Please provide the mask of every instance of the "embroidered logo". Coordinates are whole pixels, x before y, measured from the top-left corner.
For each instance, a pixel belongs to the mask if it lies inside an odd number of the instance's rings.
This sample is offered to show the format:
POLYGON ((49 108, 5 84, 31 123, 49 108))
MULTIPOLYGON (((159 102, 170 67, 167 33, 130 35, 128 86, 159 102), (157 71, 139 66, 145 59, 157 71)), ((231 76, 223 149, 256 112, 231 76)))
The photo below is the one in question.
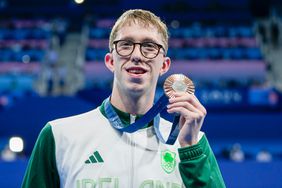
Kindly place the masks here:
POLYGON ((104 161, 98 151, 96 151, 91 155, 89 157, 85 162, 85 164, 96 163, 103 163, 104 161))
POLYGON ((168 150, 165 150, 161 152, 161 166, 165 172, 169 174, 175 170, 176 164, 176 153, 172 152, 168 150))

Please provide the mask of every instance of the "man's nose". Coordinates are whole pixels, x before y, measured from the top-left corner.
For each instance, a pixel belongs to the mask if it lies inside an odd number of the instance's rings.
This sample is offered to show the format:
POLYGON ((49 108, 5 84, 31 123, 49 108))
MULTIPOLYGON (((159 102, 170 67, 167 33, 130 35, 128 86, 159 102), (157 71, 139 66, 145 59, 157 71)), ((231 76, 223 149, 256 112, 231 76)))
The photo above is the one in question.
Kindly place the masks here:
POLYGON ((131 55, 131 58, 132 62, 138 63, 141 62, 141 61, 143 57, 143 55, 141 53, 141 46, 139 44, 135 44, 135 47, 131 55))

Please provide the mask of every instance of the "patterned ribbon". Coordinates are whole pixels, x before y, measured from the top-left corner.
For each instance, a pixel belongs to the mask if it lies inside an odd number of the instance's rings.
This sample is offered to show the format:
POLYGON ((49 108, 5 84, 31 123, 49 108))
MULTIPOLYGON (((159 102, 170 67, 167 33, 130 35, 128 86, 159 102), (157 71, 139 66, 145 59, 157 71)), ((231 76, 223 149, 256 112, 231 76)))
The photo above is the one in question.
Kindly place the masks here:
POLYGON ((106 99, 104 104, 105 110, 106 115, 110 123, 113 127, 121 132, 125 132, 132 133, 142 128, 147 124, 153 119, 153 126, 156 134, 158 138, 161 142, 166 144, 173 145, 175 142, 178 136, 179 132, 179 120, 180 116, 176 115, 173 122, 170 133, 167 140, 164 139, 160 131, 160 114, 159 114, 167 105, 169 101, 168 102, 168 97, 164 94, 154 105, 147 113, 135 122, 127 126, 123 124, 119 117, 118 116, 110 102, 110 96, 106 99))

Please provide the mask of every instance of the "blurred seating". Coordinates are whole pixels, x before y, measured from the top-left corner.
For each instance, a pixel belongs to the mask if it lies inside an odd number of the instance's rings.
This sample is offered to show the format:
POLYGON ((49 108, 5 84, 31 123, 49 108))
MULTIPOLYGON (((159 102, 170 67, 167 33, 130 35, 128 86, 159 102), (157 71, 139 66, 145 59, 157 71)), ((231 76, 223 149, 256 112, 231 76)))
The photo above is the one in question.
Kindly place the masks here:
POLYGON ((22 19, 8 19, 4 21, 0 21, 0 47, 1 51, 0 58, 0 63, 7 62, 20 62, 18 63, 25 62, 42 62, 44 58, 45 52, 48 47, 48 41, 52 34, 52 29, 49 21, 45 20, 29 19, 24 20, 22 19))
POLYGON ((8 18, 0 20, 0 109, 3 108, 8 107, 19 99, 35 93, 34 84, 38 76, 41 65, 46 61, 48 55, 47 53, 50 47, 50 42, 55 32, 54 20, 50 19, 46 19, 32 18, 28 19, 16 18, 8 18))
MULTIPOLYGON (((244 62, 255 60, 262 60, 262 55, 258 45, 256 42, 253 30, 252 25, 212 25, 200 25, 199 23, 195 23, 189 26, 177 28, 169 28, 170 36, 168 56, 169 56, 174 60, 185 60, 185 61, 202 59, 211 60, 248 60, 244 62)), ((90 27, 88 47, 85 54, 86 58, 86 62, 98 61, 103 61, 105 52, 108 52, 108 38, 110 31, 109 24, 112 22, 107 22, 108 24, 106 28, 105 25, 99 26, 95 25, 95 24, 90 27)))

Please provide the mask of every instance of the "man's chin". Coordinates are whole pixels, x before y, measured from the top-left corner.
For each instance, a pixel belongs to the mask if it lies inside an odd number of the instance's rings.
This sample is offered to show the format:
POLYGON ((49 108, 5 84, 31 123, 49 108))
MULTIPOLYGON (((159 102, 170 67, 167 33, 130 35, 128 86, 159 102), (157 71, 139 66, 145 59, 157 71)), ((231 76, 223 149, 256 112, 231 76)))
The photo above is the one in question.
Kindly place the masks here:
POLYGON ((142 95, 144 92, 145 91, 144 88, 142 88, 138 87, 140 88, 133 87, 135 88, 130 88, 129 91, 131 93, 134 95, 142 95))
POLYGON ((139 95, 139 96, 145 93, 147 89, 142 85, 138 84, 134 84, 127 87, 128 92, 132 94, 133 95, 139 95))

